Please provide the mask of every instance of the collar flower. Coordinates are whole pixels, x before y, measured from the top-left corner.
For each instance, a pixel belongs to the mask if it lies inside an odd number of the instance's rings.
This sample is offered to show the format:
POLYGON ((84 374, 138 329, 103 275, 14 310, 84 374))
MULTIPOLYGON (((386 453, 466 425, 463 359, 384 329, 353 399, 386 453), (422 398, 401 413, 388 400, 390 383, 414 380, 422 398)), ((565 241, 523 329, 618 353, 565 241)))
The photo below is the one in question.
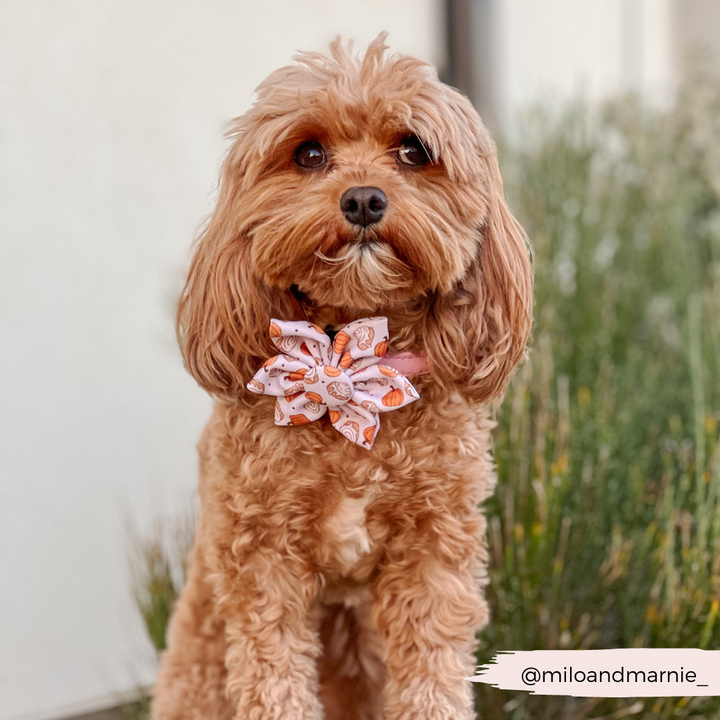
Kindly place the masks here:
POLYGON ((367 449, 371 448, 380 425, 379 414, 400 408, 418 399, 418 393, 405 376, 393 368, 379 363, 386 353, 388 342, 387 318, 373 317, 354 321, 338 332, 333 340, 317 325, 304 321, 288 322, 272 319, 270 326, 270 338, 281 353, 268 359, 247 386, 251 392, 276 396, 275 424, 281 426, 305 425, 318 419, 327 413, 333 426, 349 440, 367 449))

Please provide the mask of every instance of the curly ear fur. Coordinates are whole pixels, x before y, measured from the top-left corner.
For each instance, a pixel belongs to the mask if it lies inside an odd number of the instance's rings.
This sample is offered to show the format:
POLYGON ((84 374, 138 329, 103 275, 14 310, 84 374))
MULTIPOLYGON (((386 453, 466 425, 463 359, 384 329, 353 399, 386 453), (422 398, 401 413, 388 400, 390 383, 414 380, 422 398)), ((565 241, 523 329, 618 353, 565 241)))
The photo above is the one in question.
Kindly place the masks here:
POLYGON ((505 202, 502 181, 494 152, 485 157, 490 192, 486 219, 481 228, 477 253, 465 276, 451 293, 436 298, 428 313, 424 330, 424 340, 433 377, 440 383, 457 387, 464 396, 475 402, 501 400, 513 370, 523 354, 529 337, 532 319, 532 272, 531 251, 524 234, 505 202))
POLYGON ((293 319, 298 311, 296 302, 290 293, 266 286, 252 270, 249 230, 240 209, 243 203, 245 173, 240 169, 243 152, 242 142, 237 141, 225 160, 221 173, 220 196, 212 216, 197 240, 187 280, 178 305, 177 332, 186 367, 200 385, 210 393, 222 399, 237 399, 245 395, 245 386, 261 364, 274 350, 267 334, 272 316, 293 319))

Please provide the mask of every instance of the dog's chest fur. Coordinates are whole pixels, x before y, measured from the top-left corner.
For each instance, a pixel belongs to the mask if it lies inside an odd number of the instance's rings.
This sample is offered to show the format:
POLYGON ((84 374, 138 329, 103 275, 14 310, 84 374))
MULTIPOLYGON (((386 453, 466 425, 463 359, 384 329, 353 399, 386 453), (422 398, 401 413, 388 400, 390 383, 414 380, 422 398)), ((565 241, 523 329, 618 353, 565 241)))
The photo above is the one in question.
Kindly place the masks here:
POLYGON ((359 497, 344 497, 326 523, 325 530, 330 546, 334 548, 334 560, 341 573, 348 574, 353 570, 363 556, 367 556, 371 549, 371 542, 367 526, 366 510, 374 492, 372 488, 359 497))
POLYGON ((492 423, 484 411, 429 385, 420 386, 421 400, 397 412, 384 414, 375 445, 370 452, 349 442, 328 423, 321 421, 298 427, 274 426, 272 399, 262 397, 251 406, 217 407, 200 447, 202 460, 209 470, 200 501, 209 508, 222 506, 232 510, 233 551, 241 563, 243 554, 264 543, 272 551, 306 558, 325 578, 326 587, 344 583, 361 584, 369 582, 396 536, 421 528, 431 553, 455 521, 480 523, 478 504, 493 490, 494 476, 489 452, 492 423))

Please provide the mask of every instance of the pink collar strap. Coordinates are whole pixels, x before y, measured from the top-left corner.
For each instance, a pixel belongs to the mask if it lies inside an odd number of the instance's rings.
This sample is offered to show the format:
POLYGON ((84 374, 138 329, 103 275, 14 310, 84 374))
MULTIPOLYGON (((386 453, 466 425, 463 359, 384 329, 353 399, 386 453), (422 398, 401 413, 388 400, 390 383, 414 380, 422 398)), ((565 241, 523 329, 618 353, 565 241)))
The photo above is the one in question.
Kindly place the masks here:
POLYGON ((383 364, 396 370, 402 374, 407 376, 411 376, 429 373, 429 366, 426 353, 416 354, 407 352, 397 354, 385 355, 382 359, 383 364))

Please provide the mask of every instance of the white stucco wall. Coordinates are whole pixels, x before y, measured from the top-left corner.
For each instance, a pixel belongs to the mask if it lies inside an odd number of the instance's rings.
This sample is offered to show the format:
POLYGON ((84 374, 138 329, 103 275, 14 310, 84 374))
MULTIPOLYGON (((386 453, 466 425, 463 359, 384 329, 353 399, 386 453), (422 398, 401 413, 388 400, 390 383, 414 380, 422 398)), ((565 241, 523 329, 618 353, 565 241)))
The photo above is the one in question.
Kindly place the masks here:
POLYGON ((534 102, 559 103, 579 96, 593 102, 627 91, 636 91, 650 101, 662 103, 671 96, 677 80, 677 43, 673 0, 491 0, 491 15, 494 30, 491 34, 494 100, 498 120, 505 126, 514 122, 519 111, 534 102))
POLYGON ((229 120, 248 108, 253 88, 275 67, 288 63, 295 49, 324 49, 337 33, 366 45, 381 29, 389 29, 391 47, 438 63, 441 57, 442 17, 436 0, 271 0, 174 0, 4 0, 0 6, 0 565, 0 720, 54 718, 108 704, 154 678, 154 664, 131 598, 127 564, 128 519, 142 532, 158 517, 174 513, 192 497, 196 479, 195 443, 209 411, 209 402, 183 370, 173 337, 172 307, 188 257, 191 238, 206 209, 224 143, 221 136, 229 120))

